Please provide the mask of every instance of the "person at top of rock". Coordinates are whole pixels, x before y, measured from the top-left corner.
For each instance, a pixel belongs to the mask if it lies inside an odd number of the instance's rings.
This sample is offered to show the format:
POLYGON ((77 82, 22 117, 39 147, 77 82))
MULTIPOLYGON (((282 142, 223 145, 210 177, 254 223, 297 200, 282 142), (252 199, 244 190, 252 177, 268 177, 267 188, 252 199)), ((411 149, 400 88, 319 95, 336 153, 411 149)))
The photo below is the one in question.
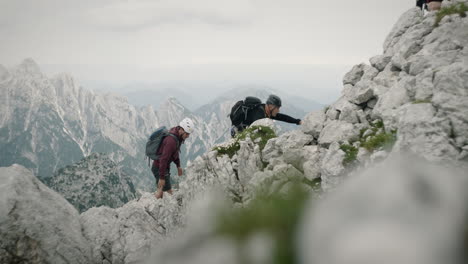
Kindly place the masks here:
POLYGON ((240 132, 257 120, 265 118, 269 118, 293 124, 302 125, 302 120, 294 118, 285 114, 279 113, 282 105, 281 97, 271 94, 264 105, 258 98, 254 97, 247 97, 244 101, 239 101, 232 107, 230 116, 232 124, 231 131, 231 136, 234 137, 237 132, 240 132))
POLYGON ((424 8, 428 10, 429 11, 436 11, 441 9, 441 4, 443 0, 439 1, 429 0, 417 0, 416 2, 416 6, 420 7, 422 9, 424 8))

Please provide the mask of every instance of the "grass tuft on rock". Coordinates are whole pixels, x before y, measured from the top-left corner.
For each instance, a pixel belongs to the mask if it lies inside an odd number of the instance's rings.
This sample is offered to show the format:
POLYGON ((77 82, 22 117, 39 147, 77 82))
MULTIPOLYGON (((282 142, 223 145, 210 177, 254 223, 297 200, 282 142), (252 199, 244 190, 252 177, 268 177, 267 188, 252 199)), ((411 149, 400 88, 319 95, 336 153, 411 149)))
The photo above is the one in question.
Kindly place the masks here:
POLYGON ((240 141, 245 140, 248 135, 254 143, 258 144, 262 151, 269 139, 277 137, 273 129, 269 127, 265 126, 253 126, 247 128, 243 131, 235 136, 233 143, 227 146, 219 146, 212 148, 218 152, 218 155, 228 155, 231 159, 240 148, 240 141))
POLYGON ((227 146, 222 146, 214 147, 213 150, 217 151, 217 155, 219 156, 223 155, 227 155, 231 158, 235 155, 240 148, 240 145, 238 141, 235 141, 235 142, 227 146))
POLYGON ((341 144, 343 145, 340 145, 340 149, 345 152, 345 157, 343 161, 343 165, 345 165, 345 166, 352 163, 357 159, 358 149, 352 145, 345 144, 341 144))
POLYGON ((372 123, 370 128, 361 130, 360 133, 359 145, 364 148, 370 152, 373 152, 379 149, 391 150, 391 149, 396 141, 396 129, 389 132, 386 131, 384 124, 382 120, 377 120, 373 123, 372 123))
POLYGON ((353 163, 357 158, 358 151, 358 147, 354 147, 353 143, 358 142, 358 146, 362 147, 371 153, 377 150, 383 149, 386 150, 391 150, 397 138, 396 135, 397 131, 395 130, 388 132, 387 131, 382 120, 375 120, 368 128, 364 128, 360 130, 359 140, 354 141, 349 144, 344 144, 340 145, 340 149, 345 153, 345 157, 343 161, 343 165, 349 165, 353 163))
POLYGON ((379 133, 368 137, 362 142, 361 146, 363 147, 370 152, 374 152, 374 151, 382 148, 383 149, 391 149, 396 141, 396 131, 392 131, 388 133, 386 132, 379 133))
POLYGON ((314 190, 315 192, 320 193, 322 189, 321 188, 321 178, 316 178, 312 180, 310 180, 304 177, 304 179, 302 181, 303 184, 306 184, 314 190))
POLYGON ((440 26, 439 25, 444 16, 455 14, 459 14, 461 18, 462 17, 466 17, 466 12, 468 11, 468 7, 463 3, 457 3, 459 4, 455 4, 445 7, 441 8, 438 12, 436 16, 436 21, 435 19, 434 27, 440 26))

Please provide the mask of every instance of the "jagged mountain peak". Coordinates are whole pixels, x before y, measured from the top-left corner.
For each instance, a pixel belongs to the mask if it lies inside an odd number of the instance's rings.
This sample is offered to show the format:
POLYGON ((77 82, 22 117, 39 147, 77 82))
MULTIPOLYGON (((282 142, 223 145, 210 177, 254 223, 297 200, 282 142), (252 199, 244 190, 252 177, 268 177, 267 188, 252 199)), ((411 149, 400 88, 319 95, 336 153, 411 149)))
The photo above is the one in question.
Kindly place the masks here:
POLYGON ((9 80, 3 81, 0 89, 2 101, 0 120, 2 125, 2 131, 1 148, 10 151, 2 153, 1 162, 3 166, 15 163, 19 163, 33 169, 37 176, 49 177, 58 169, 78 161, 85 155, 94 152, 114 153, 113 159, 121 162, 123 160, 136 162, 136 155, 144 155, 140 150, 144 140, 143 136, 150 130, 148 124, 157 123, 155 113, 141 113, 128 103, 125 97, 118 95, 107 95, 96 94, 79 86, 71 75, 66 73, 59 74, 50 79, 43 75, 34 60, 28 58, 19 66, 9 80))
POLYGON ((43 76, 43 75, 39 66, 32 58, 27 58, 23 60, 22 63, 17 66, 16 69, 17 72, 23 74, 27 74, 35 76, 43 76))
POLYGON ((20 64, 19 66, 22 67, 29 67, 27 66, 36 67, 38 70, 39 68, 39 67, 35 60, 29 57, 30 58, 25 58, 20 64))
POLYGON ((107 100, 111 100, 118 101, 129 106, 129 107, 133 108, 133 106, 129 105, 128 100, 128 98, 117 93, 113 92, 107 92, 103 94, 100 95, 107 100))
POLYGON ((10 75, 10 74, 7 68, 0 64, 0 82, 3 81, 7 80, 10 75))
MULTIPOLYGON (((7 166, 18 163, 32 169, 38 177, 49 177, 60 168, 78 162, 81 158, 94 152, 112 153, 111 158, 139 179, 134 182, 139 188, 148 189, 154 179, 146 170, 144 157, 144 145, 149 134, 156 128, 163 125, 168 127, 177 125, 184 117, 192 118, 201 131, 189 139, 196 144, 187 144, 187 153, 204 152, 208 145, 206 137, 207 132, 206 125, 189 111, 176 98, 169 98, 157 112, 151 107, 140 108, 130 105, 127 98, 115 93, 98 93, 81 87, 69 73, 61 73, 49 78, 41 74, 30 74, 29 69, 37 70, 34 60, 26 60, 21 68, 9 77, 6 69, 6 79, 0 82, 0 125, 0 149, 9 150, 0 154, 0 165, 7 166)), ((182 155, 182 165, 195 156, 182 155)))
POLYGON ((170 96, 168 97, 167 97, 161 105, 161 107, 168 107, 173 106, 186 109, 185 108, 179 101, 176 97, 170 96))
MULTIPOLYGON (((75 79, 71 74, 63 72, 56 75, 51 78, 51 82, 53 83, 54 87, 63 93, 65 91, 63 90, 68 90, 70 92, 77 93, 80 87, 78 85, 75 79)), ((90 93, 92 93, 91 90, 90 93)))
POLYGON ((66 72, 60 72, 52 77, 52 79, 57 80, 62 80, 66 82, 74 83, 75 82, 75 78, 70 73, 66 72))
POLYGON ((144 106, 138 107, 136 108, 140 110, 141 111, 146 115, 150 114, 154 114, 155 112, 155 110, 153 106, 151 105, 146 105, 144 106))
POLYGON ((189 110, 185 107, 174 97, 168 97, 159 107, 157 110, 158 116, 162 116, 167 117, 170 121, 170 123, 179 122, 184 116, 191 116, 193 115, 190 110, 189 110), (181 119, 179 120, 174 120, 174 118, 179 119, 181 119))

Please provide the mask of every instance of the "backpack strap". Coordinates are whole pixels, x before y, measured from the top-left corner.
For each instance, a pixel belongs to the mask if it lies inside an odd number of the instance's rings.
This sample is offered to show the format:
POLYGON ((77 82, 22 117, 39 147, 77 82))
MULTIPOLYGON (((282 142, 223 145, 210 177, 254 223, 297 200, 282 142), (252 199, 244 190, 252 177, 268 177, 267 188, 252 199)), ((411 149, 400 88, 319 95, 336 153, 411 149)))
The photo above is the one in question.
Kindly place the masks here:
POLYGON ((244 113, 244 118, 240 125, 239 125, 238 129, 242 130, 241 131, 247 127, 248 126, 243 123, 247 120, 248 114, 249 112, 254 109, 262 105, 262 103, 257 103, 259 104, 255 104, 247 106, 242 106, 242 109, 244 113))
MULTIPOLYGON (((181 151, 179 149, 180 143, 178 137, 171 133, 167 133, 165 137, 169 136, 173 137, 176 141, 177 150, 181 151)), ((158 157, 159 159, 159 154, 158 157)))
POLYGON ((244 118, 242 123, 241 124, 247 119, 248 111, 252 108, 248 106, 242 106, 242 109, 244 114, 244 118))
POLYGON ((178 150, 180 146, 179 138, 175 135, 171 133, 168 134, 168 135, 173 137, 176 141, 177 147, 178 150))
MULTIPOLYGON (((240 107, 244 108, 243 104, 241 104, 233 111, 236 112, 240 109, 238 108, 242 108, 240 107)), ((229 115, 228 114, 228 116, 229 116, 229 115)))

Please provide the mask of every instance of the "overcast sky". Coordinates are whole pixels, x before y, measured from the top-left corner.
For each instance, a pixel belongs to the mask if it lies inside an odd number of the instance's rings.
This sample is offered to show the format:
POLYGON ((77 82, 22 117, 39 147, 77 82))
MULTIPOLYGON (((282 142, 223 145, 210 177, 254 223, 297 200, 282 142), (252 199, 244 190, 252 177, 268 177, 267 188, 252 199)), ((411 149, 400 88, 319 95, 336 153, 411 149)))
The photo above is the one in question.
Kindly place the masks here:
POLYGON ((57 0, 0 0, 0 63, 11 67, 29 56, 49 71, 68 71, 84 82, 92 80, 118 83, 129 81, 158 82, 183 80, 226 81, 254 81, 258 84, 279 81, 289 82, 298 81, 302 86, 312 85, 314 80, 327 75, 323 69, 328 69, 330 75, 340 75, 352 65, 367 61, 370 57, 381 54, 383 41, 393 25, 403 12, 414 6, 414 1, 400 0, 385 2, 372 0, 350 1, 282 0, 132 0, 81 0, 77 1, 57 0))

